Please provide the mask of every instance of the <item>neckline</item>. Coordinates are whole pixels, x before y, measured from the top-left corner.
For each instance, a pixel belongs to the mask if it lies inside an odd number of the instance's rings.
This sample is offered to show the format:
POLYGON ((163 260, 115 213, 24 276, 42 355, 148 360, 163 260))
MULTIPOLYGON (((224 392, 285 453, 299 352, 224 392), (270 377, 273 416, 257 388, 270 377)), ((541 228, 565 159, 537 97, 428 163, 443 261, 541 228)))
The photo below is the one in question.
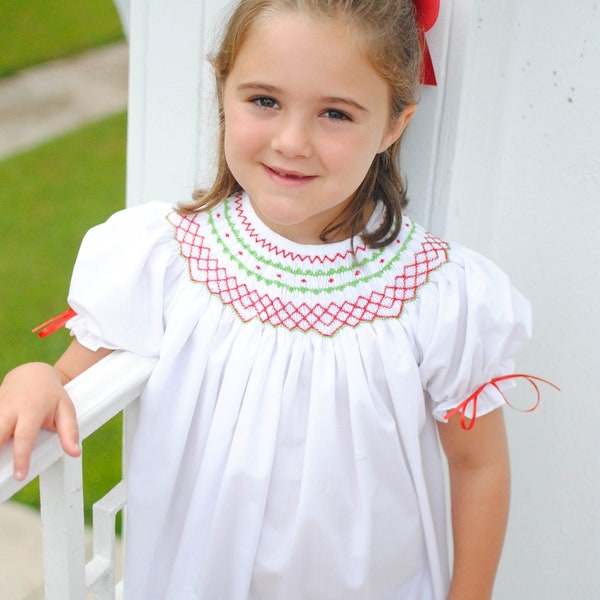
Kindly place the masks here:
POLYGON ((192 216, 171 213, 167 219, 175 226, 175 239, 179 245, 181 255, 187 262, 191 282, 204 284, 210 293, 218 297, 223 305, 230 305, 244 323, 257 319, 263 323, 304 332, 314 331, 324 336, 331 336, 344 327, 380 319, 400 317, 405 303, 416 298, 419 288, 429 281, 430 274, 448 261, 448 246, 407 219, 402 227, 402 234, 386 247, 377 249, 365 248, 361 240, 352 255, 349 240, 323 245, 305 245, 296 243, 274 232, 256 216, 247 197, 240 193, 210 211, 192 216))
MULTIPOLYGON (((368 249, 359 235, 336 242, 317 244, 307 244, 296 242, 276 232, 263 222, 254 209, 247 193, 243 191, 226 201, 234 204, 238 201, 241 212, 234 206, 229 206, 234 213, 238 213, 240 222, 247 218, 247 223, 241 223, 246 231, 249 224, 254 231, 252 235, 257 241, 262 238, 286 254, 302 256, 309 258, 320 258, 350 254, 353 246, 355 251, 367 251, 368 249)), ((377 203, 366 225, 367 230, 375 229, 383 217, 383 208, 377 203)))

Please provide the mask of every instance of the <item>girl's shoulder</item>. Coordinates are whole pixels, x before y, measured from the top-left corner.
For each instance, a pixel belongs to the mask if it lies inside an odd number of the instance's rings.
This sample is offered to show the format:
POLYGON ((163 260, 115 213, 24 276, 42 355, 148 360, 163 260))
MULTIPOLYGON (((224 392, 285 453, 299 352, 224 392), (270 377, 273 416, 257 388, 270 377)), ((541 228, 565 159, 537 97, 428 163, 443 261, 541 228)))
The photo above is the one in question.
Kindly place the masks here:
POLYGON ((174 206, 164 202, 152 201, 124 209, 113 214, 104 222, 88 230, 83 239, 77 261, 92 265, 94 261, 117 265, 123 270, 136 265, 155 263, 160 266, 169 257, 171 263, 179 253, 174 239, 173 228, 169 221, 169 215, 176 210, 174 206))
POLYGON ((407 316, 418 338, 422 341, 429 340, 441 331, 454 335, 464 326, 461 335, 461 344, 479 344, 482 336, 492 340, 499 331, 518 329, 517 337, 525 339, 530 336, 531 320, 531 308, 529 302, 513 284, 506 272, 485 256, 457 242, 447 242, 433 235, 421 226, 408 219, 406 225, 415 229, 415 238, 420 240, 422 250, 413 254, 416 275, 421 271, 427 274, 421 278, 419 287, 414 296, 415 301, 407 305, 407 316))
POLYGON ((150 232, 169 231, 167 216, 176 209, 173 205, 165 202, 155 201, 151 201, 125 208, 113 214, 104 222, 92 228, 88 234, 91 232, 99 232, 100 234, 121 235, 126 237, 129 232, 141 233, 145 231, 150 232))
POLYGON ((166 307, 185 279, 185 266, 180 259, 178 246, 174 239, 173 228, 168 219, 175 207, 163 202, 149 202, 114 213, 107 221, 90 229, 84 237, 74 266, 69 293, 69 305, 78 314, 70 323, 71 330, 83 344, 92 349, 100 347, 124 349, 145 355, 154 355, 158 352, 163 331, 163 315, 166 307))

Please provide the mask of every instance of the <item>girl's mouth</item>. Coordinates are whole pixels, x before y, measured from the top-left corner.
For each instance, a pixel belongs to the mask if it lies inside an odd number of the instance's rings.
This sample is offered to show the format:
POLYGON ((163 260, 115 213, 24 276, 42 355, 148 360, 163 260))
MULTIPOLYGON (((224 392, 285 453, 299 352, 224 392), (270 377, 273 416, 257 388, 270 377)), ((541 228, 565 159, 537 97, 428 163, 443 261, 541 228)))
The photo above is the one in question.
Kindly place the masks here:
POLYGON ((276 170, 274 170, 275 173, 280 176, 295 179, 300 179, 305 177, 301 175, 299 175, 286 173, 276 170))
POLYGON ((298 172, 280 169, 263 165, 268 174, 278 179, 286 180, 292 182, 305 182, 311 180, 316 177, 311 175, 306 175, 298 172))

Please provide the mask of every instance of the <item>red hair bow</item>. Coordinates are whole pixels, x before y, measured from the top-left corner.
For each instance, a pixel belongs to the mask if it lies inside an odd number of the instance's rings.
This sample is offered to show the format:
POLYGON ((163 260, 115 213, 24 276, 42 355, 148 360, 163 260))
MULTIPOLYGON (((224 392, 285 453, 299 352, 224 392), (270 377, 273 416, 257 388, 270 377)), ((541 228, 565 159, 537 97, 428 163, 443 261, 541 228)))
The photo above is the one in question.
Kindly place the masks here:
POLYGON ((419 29, 420 41, 422 50, 421 83, 428 85, 437 85, 435 74, 430 53, 425 37, 425 32, 429 31, 435 24, 439 14, 440 0, 413 0, 416 13, 416 18, 419 29))

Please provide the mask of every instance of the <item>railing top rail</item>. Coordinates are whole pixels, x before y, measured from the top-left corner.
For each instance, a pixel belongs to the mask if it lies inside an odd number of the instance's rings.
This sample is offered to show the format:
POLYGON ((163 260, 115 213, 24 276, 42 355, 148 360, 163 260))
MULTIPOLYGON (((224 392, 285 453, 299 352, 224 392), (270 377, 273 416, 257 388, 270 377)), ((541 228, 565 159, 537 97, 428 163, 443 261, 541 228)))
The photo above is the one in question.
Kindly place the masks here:
MULTIPOLYGON (((115 351, 69 383, 66 388, 76 407, 81 439, 83 440, 118 413, 139 396, 152 371, 156 362, 155 358, 144 357, 121 351, 115 351)), ((13 476, 13 451, 12 440, 0 450, 0 503, 7 500, 62 456, 63 452, 57 434, 47 431, 41 431, 32 454, 29 474, 24 481, 17 482, 13 476)))

